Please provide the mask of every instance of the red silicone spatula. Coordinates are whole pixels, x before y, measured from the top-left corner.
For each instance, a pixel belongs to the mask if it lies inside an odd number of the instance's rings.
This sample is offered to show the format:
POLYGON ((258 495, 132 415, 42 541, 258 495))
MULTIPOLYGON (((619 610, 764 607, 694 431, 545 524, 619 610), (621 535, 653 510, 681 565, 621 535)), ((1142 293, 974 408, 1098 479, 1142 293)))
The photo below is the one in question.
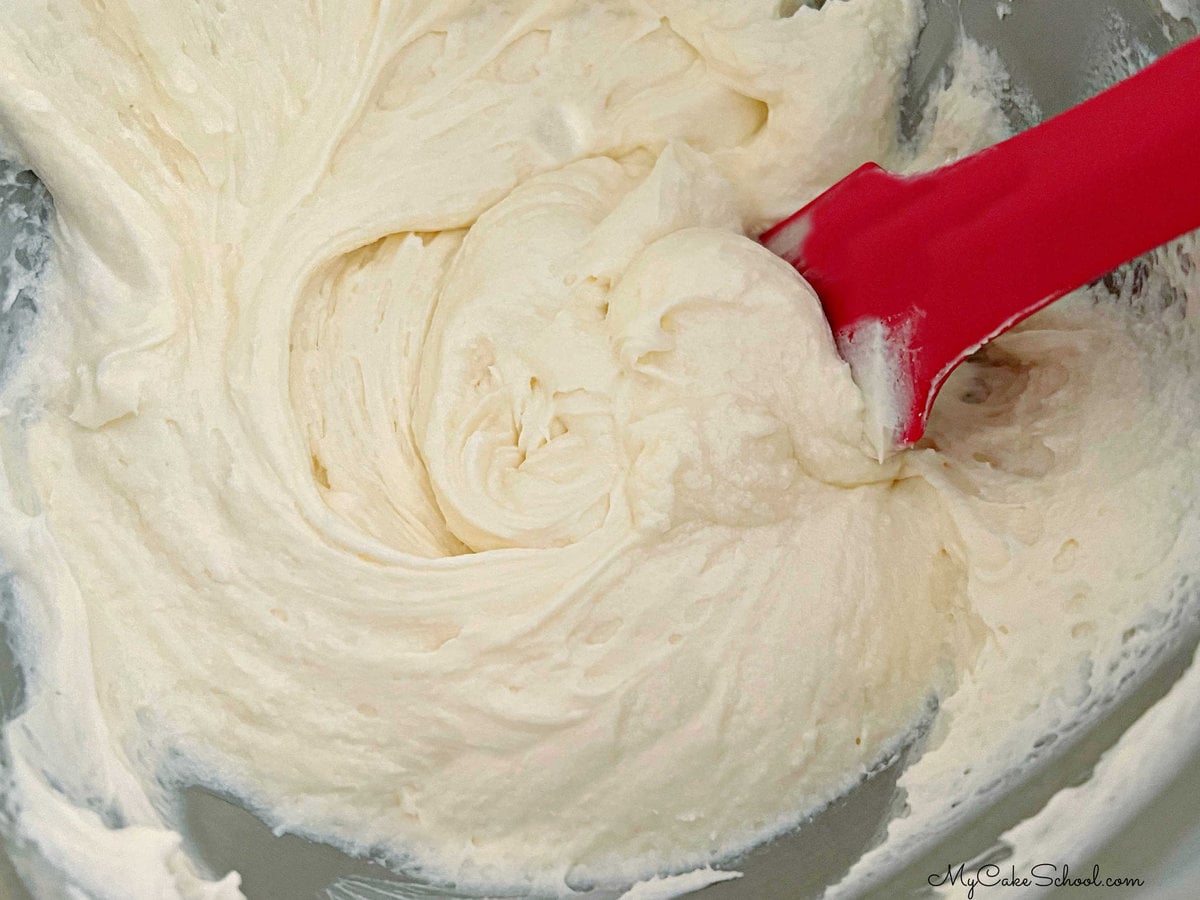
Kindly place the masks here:
POLYGON ((953 368, 985 342, 1065 294, 1100 277, 1117 266, 1200 225, 1200 42, 1198 38, 1091 100, 994 147, 928 173, 903 178, 867 163, 762 237, 764 245, 794 265, 817 292, 839 346, 877 419, 879 450, 912 444, 922 436, 933 398, 953 368))

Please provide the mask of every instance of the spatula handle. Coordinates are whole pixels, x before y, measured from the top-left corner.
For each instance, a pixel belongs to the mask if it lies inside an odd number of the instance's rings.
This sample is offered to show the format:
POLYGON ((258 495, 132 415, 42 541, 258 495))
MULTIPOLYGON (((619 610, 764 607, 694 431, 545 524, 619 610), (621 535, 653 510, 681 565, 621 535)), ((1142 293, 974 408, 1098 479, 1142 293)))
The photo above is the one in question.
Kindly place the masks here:
POLYGON ((962 314, 990 334, 1137 256, 1200 226, 1200 40, 1188 43, 1132 77, 1075 108, 990 149, 935 172, 907 179, 915 201, 904 210, 924 251, 932 282, 941 286, 925 303, 929 314, 954 318, 962 314))

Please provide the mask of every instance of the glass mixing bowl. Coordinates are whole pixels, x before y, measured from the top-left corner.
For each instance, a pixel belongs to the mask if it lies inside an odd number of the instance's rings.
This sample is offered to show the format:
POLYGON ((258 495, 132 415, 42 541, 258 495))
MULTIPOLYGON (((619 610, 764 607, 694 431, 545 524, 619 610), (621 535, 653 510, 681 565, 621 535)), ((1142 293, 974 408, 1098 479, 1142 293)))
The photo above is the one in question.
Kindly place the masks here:
MULTIPOLYGON (((1196 33, 1200 1, 1179 0, 927 0, 928 20, 910 70, 901 127, 909 135, 918 128, 926 97, 953 62, 955 48, 964 34, 999 53, 1011 74, 1016 92, 1032 99, 1044 115, 1052 115, 1080 101, 1196 33)), ((1200 634, 1194 615, 1184 618, 1127 689, 1090 727, 1057 742, 1054 749, 976 818, 931 841, 902 868, 889 871, 856 895, 873 897, 930 896, 929 876, 953 861, 1003 860, 1009 852, 1000 835, 1038 811, 1064 788, 1085 782, 1104 755, 1133 724, 1160 701, 1190 666, 1200 634)), ((193 856, 215 876, 238 870, 249 900, 359 900, 457 896, 405 883, 384 868, 293 836, 278 836, 251 814, 225 799, 195 788, 186 796, 184 817, 193 856)), ((1169 898, 1196 897, 1200 874, 1200 754, 1195 745, 1143 759, 1158 788, 1114 801, 1100 817, 1080 822, 1067 838, 1072 868, 1086 872, 1095 866, 1145 880, 1145 888, 1105 896, 1169 898)), ((896 778, 920 748, 920 741, 802 828, 721 865, 744 873, 742 878, 703 889, 705 900, 796 900, 816 896, 841 879, 859 856, 879 842, 888 820, 904 805, 896 778)), ((0 348, 0 363, 19 350, 20 333, 35 312, 35 293, 13 275, 34 268, 43 249, 49 202, 31 175, 0 161, 0 262, 0 348)), ((21 674, 5 642, 0 640, 0 707, 10 711, 20 703, 21 674)), ((8 858, 0 852, 0 897, 21 900, 31 897, 8 858)), ((822 5, 825 0, 784 1, 782 12, 822 5)), ((1025 104, 1013 104, 1014 125, 1022 126, 1025 104)), ((11 600, 0 578, 0 609, 11 600)), ((592 892, 591 900, 609 900, 618 894, 592 892)), ((23 872, 37 863, 20 859, 23 872)))

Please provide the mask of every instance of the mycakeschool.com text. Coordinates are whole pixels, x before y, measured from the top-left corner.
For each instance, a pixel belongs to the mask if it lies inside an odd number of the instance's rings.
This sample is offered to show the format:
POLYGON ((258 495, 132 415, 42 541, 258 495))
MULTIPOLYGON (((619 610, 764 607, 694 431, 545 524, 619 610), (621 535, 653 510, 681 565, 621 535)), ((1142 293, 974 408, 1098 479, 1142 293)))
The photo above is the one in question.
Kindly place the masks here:
POLYGON ((1073 869, 1070 864, 1035 863, 1026 870, 1019 870, 1013 865, 986 864, 971 868, 967 863, 949 864, 946 869, 929 875, 928 884, 934 887, 959 887, 964 889, 967 900, 973 900, 990 888, 1034 887, 1051 888, 1108 889, 1144 887, 1145 883, 1141 878, 1119 875, 1103 874, 1098 864, 1088 869, 1073 869))

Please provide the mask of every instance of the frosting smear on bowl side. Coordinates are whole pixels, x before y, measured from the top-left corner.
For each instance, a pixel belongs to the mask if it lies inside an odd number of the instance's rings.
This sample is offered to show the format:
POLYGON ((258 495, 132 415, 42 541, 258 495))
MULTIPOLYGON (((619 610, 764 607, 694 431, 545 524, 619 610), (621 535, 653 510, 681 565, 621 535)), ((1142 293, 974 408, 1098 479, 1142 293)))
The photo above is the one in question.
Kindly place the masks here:
POLYGON ((27 702, 4 730, 9 831, 43 861, 43 877, 95 897, 240 897, 237 875, 209 881, 183 853, 175 799, 180 786, 199 784, 235 795, 275 827, 376 856, 425 878, 551 894, 690 870, 727 857, 793 825, 842 794, 911 739, 936 704, 940 760, 1004 754, 1101 685, 1123 639, 1194 552, 1195 342, 1181 304, 1154 312, 1081 294, 1031 319, 954 374, 920 448, 878 462, 863 402, 807 284, 751 238, 868 158, 928 166, 1002 136, 994 102, 949 92, 916 160, 896 145, 898 99, 921 13, 911 0, 852 0, 781 16, 779 2, 286 3, 17 0, 0 21, 0 135, 39 175, 55 199, 54 258, 41 283, 39 325, 3 385, 0 555, 18 590, 12 621, 27 674, 27 702))

